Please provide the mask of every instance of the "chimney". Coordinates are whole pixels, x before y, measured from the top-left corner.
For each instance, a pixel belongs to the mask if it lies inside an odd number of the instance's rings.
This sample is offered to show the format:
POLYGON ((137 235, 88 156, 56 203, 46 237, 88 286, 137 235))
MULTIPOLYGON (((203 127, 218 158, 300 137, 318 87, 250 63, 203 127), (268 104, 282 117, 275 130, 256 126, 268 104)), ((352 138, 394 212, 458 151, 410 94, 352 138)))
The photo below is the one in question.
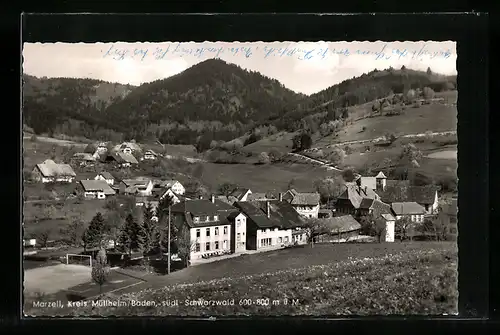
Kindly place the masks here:
POLYGON ((266 201, 267 214, 267 218, 270 219, 271 214, 270 209, 270 202, 268 201, 266 201))
POLYGON ((279 196, 279 200, 280 202, 283 201, 283 195, 280 191, 279 196))
POLYGON ((213 193, 211 196, 211 202, 214 203, 215 203, 215 196, 213 193))

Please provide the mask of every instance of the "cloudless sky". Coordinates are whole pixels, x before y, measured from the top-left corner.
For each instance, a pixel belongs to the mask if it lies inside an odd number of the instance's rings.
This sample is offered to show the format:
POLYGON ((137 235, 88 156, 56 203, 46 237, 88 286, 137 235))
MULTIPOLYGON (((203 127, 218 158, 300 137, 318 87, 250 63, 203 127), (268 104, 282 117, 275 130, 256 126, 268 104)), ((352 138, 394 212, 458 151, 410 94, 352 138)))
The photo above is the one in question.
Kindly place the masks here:
POLYGON ((429 66, 433 72, 449 75, 456 75, 456 43, 451 41, 443 42, 421 41, 417 42, 378 42, 260 42, 246 43, 232 42, 178 43, 174 42, 154 43, 25 43, 23 47, 23 72, 39 77, 61 77, 90 78, 119 83, 137 85, 172 76, 204 60, 217 57, 246 69, 259 72, 267 76, 278 80, 288 88, 300 93, 309 94, 315 93, 349 78, 377 69, 384 69, 391 66, 397 69, 404 65, 408 68, 425 71, 429 66))

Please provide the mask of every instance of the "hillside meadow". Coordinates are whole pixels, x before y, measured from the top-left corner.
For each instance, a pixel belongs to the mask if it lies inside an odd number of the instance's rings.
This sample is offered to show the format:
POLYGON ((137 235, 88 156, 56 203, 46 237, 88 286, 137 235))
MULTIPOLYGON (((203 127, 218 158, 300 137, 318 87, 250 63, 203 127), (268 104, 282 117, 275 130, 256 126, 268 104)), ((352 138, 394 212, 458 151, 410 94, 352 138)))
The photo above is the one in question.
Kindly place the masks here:
POLYGON ((270 316, 291 315, 333 316, 352 315, 455 315, 458 311, 458 291, 457 248, 456 243, 444 242, 417 242, 399 243, 390 243, 317 245, 239 257, 211 264, 197 266, 175 272, 170 276, 178 278, 160 277, 150 288, 124 294, 104 294, 100 300, 121 300, 128 305, 117 307, 99 307, 67 308, 50 311, 31 308, 30 315, 52 314, 82 316, 219 316, 237 315, 241 316, 262 315, 270 316), (209 306, 193 306, 193 302, 220 301, 209 306), (148 301, 151 306, 132 306, 131 301, 148 301), (178 301, 177 305, 168 305, 167 302, 178 301))

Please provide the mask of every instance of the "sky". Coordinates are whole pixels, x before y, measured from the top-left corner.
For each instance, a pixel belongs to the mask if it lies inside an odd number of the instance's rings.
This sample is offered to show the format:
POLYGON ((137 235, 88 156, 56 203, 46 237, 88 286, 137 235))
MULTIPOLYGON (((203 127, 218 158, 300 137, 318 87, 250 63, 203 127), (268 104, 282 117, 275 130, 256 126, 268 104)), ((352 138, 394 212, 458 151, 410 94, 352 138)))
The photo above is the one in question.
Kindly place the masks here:
POLYGON ((441 42, 426 41, 412 42, 321 42, 221 42, 181 43, 177 42, 151 43, 27 43, 23 44, 23 72, 32 76, 52 78, 56 77, 89 78, 125 84, 138 85, 175 75, 198 63, 211 58, 219 58, 227 62, 236 64, 248 70, 257 71, 267 76, 278 80, 286 87, 298 93, 313 94, 345 80, 377 69, 381 70, 391 66, 398 70, 403 64, 408 68, 425 71, 429 66, 433 72, 448 75, 456 75, 456 43, 451 41, 441 42))

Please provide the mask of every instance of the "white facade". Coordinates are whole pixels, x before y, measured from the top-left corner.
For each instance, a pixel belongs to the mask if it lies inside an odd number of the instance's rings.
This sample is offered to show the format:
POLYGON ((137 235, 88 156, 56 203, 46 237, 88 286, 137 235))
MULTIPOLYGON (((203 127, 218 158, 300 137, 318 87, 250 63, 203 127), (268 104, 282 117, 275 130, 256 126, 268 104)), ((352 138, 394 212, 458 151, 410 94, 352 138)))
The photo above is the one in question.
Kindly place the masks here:
POLYGON ((144 154, 143 159, 148 160, 154 160, 156 159, 156 155, 155 155, 149 151, 148 151, 144 154))
POLYGON ((185 193, 185 189, 182 184, 177 181, 169 188, 173 191, 173 192, 180 195, 184 195, 185 193))
POLYGON ((130 147, 126 147, 122 149, 122 152, 126 154, 132 154, 132 149, 130 147))
POLYGON ((319 208, 320 210, 320 206, 319 204, 314 206, 297 205, 293 205, 293 206, 298 213, 308 218, 318 218, 319 208))
POLYGON ((385 242, 394 242, 395 238, 395 221, 391 220, 392 221, 386 221, 385 228, 382 234, 382 241, 385 242))
POLYGON ((406 215, 397 215, 396 218, 398 220, 402 219, 403 217, 407 217, 409 218, 411 222, 419 223, 423 223, 424 221, 424 214, 408 214, 406 215))
POLYGON ((92 191, 88 192, 84 192, 84 197, 90 199, 105 199, 106 197, 104 192, 102 191, 92 191))
POLYGON ((152 193, 153 187, 153 183, 150 181, 148 181, 145 188, 141 187, 142 188, 137 187, 138 191, 138 194, 142 196, 150 196, 152 193))
POLYGON ((180 202, 179 198, 175 195, 171 189, 169 189, 159 198, 162 199, 168 195, 171 199, 174 204, 176 204, 180 202))
POLYGON ((231 227, 230 225, 215 225, 215 226, 192 228, 190 230, 191 240, 193 245, 190 257, 191 260, 196 260, 201 259, 203 255, 224 251, 230 251, 231 227))
POLYGON ((247 190, 247 192, 243 195, 239 201, 247 201, 247 199, 250 194, 252 194, 251 190, 247 190))
POLYGON ((421 204, 425 209, 426 210, 426 214, 433 214, 437 213, 438 208, 439 204, 438 194, 437 191, 436 191, 433 204, 429 206, 430 205, 421 204))
POLYGON ((234 238, 234 251, 236 253, 246 251, 246 217, 244 214, 240 213, 235 219, 234 234, 232 237, 234 238))
POLYGON ((270 229, 258 229, 256 233, 256 237, 257 241, 256 242, 257 250, 268 249, 272 249, 279 248, 285 245, 293 243, 292 238, 292 229, 282 230, 275 228, 270 229))

